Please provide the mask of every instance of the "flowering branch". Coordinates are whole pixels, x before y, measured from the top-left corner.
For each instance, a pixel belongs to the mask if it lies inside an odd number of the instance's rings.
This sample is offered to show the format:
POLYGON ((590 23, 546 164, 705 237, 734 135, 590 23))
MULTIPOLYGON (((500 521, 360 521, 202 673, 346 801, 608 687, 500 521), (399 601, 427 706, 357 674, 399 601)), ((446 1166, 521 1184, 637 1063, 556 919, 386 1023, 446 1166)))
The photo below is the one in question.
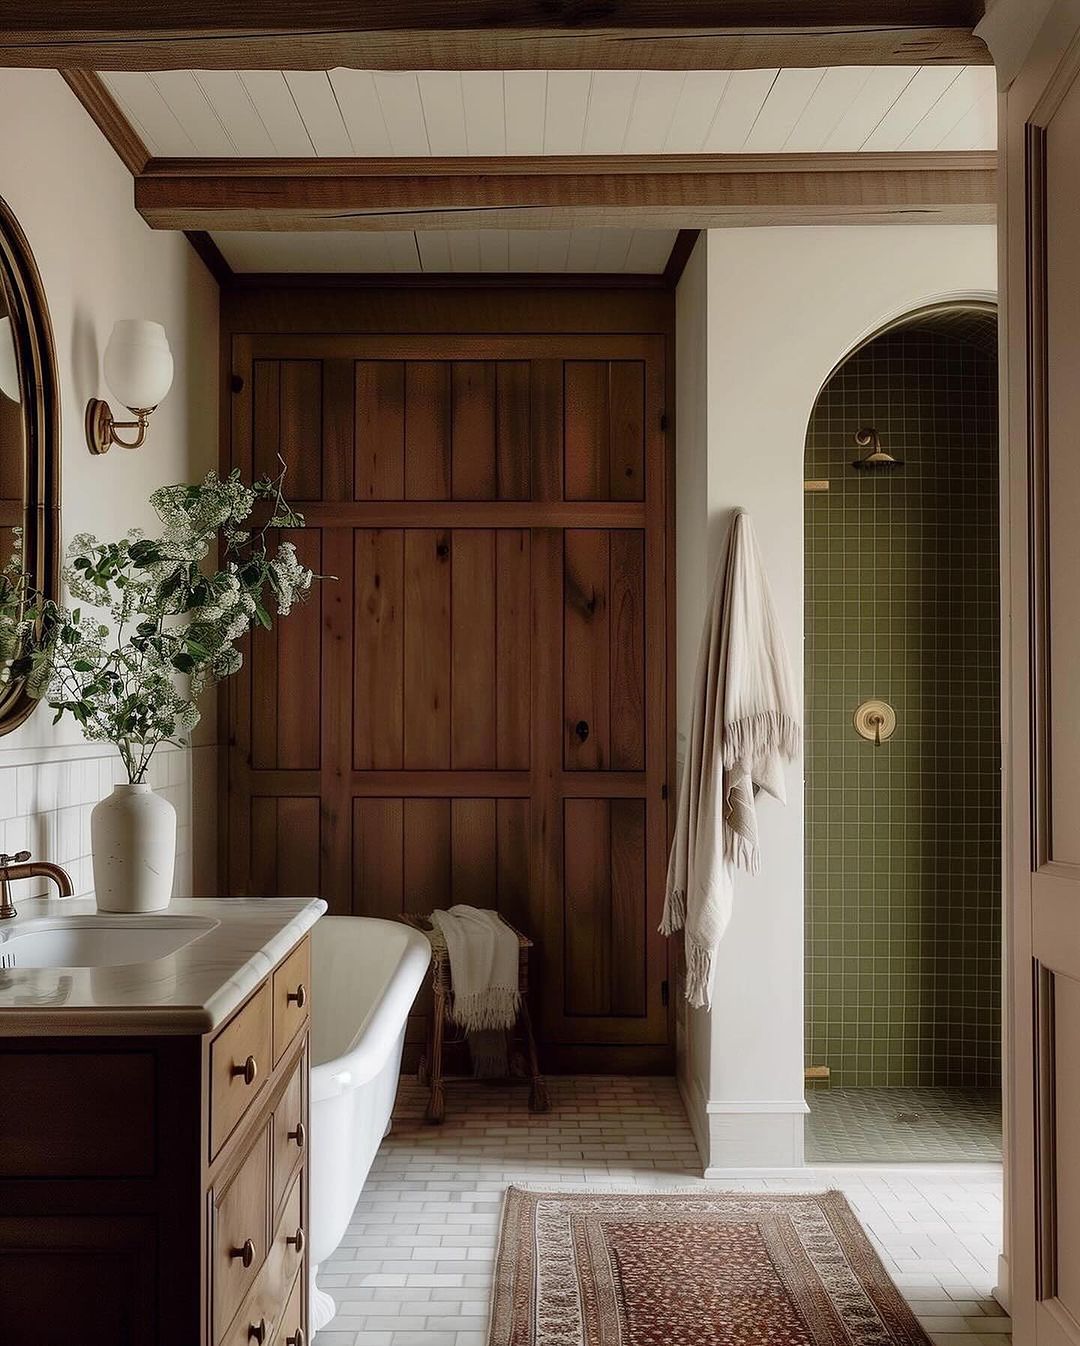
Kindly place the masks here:
POLYGON ((314 573, 299 562, 293 542, 270 545, 270 530, 304 527, 304 520, 283 497, 284 465, 280 475, 245 484, 235 470, 224 479, 212 471, 201 484, 160 487, 149 499, 163 526, 162 536, 149 539, 134 529, 118 542, 106 543, 81 533, 70 544, 63 573, 68 592, 81 606, 67 609, 30 589, 19 545, 0 577, 0 682, 24 679, 29 695, 48 701, 58 721, 66 712, 76 719, 88 739, 116 744, 132 784, 143 781, 156 748, 163 742, 182 744, 200 719, 196 702, 206 686, 239 671, 243 658, 235 643, 255 624, 271 628, 270 603, 280 618, 310 590, 314 573), (252 515, 262 503, 270 504, 262 524, 252 526, 252 515), (216 545, 219 568, 210 570, 206 560, 216 545))

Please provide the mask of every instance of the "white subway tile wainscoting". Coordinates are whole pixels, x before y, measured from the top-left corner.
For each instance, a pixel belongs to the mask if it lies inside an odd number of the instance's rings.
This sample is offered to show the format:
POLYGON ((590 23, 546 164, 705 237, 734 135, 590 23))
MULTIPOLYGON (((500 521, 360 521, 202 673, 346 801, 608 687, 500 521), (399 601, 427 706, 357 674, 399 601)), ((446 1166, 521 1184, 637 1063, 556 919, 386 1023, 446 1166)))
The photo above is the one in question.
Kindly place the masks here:
MULTIPOLYGON (((89 819, 94 806, 125 778, 120 758, 112 746, 96 744, 82 747, 0 751, 0 852, 14 853, 27 848, 35 858, 59 864, 70 873, 76 896, 91 896, 93 889, 89 819)), ((214 747, 188 749, 160 748, 151 762, 149 780, 154 789, 173 804, 177 812, 177 849, 174 895, 210 895, 214 882, 205 872, 213 856, 212 803, 216 796, 214 747), (204 800, 198 846, 193 845, 193 801, 196 797, 204 800), (203 856, 203 864, 195 864, 195 855, 203 856)), ((14 902, 49 895, 50 885, 47 879, 21 880, 13 890, 14 902)))
POLYGON ((316 1346, 486 1346, 488 1301, 502 1193, 509 1183, 542 1189, 587 1186, 595 1191, 661 1187, 719 1187, 745 1191, 842 1189, 894 1279, 937 1346, 1009 1346, 1010 1323, 992 1297, 1001 1237, 1001 1167, 993 1164, 809 1168, 790 1173, 749 1171, 707 1184, 675 1081, 668 1078, 558 1077, 548 1080, 553 1106, 545 1116, 527 1110, 527 1091, 468 1082, 449 1091, 446 1123, 436 1128, 423 1123, 427 1092, 403 1078, 392 1130, 380 1151, 344 1242, 320 1270, 319 1282, 335 1296, 339 1315, 315 1338, 316 1346))

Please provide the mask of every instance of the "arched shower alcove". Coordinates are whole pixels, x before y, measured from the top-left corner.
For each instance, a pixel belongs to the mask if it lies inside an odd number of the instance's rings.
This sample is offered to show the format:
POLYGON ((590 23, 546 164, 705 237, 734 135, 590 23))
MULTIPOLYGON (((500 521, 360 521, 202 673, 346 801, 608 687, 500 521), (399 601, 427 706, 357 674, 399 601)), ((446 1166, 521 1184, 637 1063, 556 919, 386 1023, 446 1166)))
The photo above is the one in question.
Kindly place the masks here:
POLYGON ((1000 827, 997 314, 991 302, 958 300, 926 306, 897 318, 859 343, 835 368, 818 395, 807 430, 805 463, 806 889, 806 1058, 810 1113, 806 1134, 807 1162, 992 1159, 1000 1151, 1000 827))

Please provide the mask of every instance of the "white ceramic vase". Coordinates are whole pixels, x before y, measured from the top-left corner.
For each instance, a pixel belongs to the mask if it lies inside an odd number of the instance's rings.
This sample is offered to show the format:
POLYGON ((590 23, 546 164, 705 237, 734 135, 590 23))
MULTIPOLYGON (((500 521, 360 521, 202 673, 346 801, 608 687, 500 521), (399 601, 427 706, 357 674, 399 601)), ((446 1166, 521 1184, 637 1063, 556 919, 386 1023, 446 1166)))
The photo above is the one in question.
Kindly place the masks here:
POLYGON ((97 907, 100 911, 134 913, 160 911, 168 906, 172 892, 176 845, 176 814, 171 802, 156 794, 148 784, 117 784, 111 795, 96 805, 91 814, 91 830, 93 873, 97 907))

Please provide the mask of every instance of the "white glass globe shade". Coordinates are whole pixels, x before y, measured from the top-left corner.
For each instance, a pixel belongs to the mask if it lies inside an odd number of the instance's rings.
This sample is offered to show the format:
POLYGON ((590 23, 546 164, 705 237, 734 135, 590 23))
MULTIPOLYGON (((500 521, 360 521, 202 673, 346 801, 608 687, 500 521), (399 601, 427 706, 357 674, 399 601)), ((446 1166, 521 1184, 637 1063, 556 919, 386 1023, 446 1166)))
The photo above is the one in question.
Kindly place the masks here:
POLYGON ((105 377, 113 394, 130 410, 150 410, 161 402, 171 387, 174 370, 173 359, 163 325, 155 322, 135 319, 125 319, 116 321, 105 351, 103 364, 105 377))
POLYGON ((14 402, 21 402, 21 396, 18 364, 11 321, 10 317, 4 315, 0 320, 0 392, 14 402))

